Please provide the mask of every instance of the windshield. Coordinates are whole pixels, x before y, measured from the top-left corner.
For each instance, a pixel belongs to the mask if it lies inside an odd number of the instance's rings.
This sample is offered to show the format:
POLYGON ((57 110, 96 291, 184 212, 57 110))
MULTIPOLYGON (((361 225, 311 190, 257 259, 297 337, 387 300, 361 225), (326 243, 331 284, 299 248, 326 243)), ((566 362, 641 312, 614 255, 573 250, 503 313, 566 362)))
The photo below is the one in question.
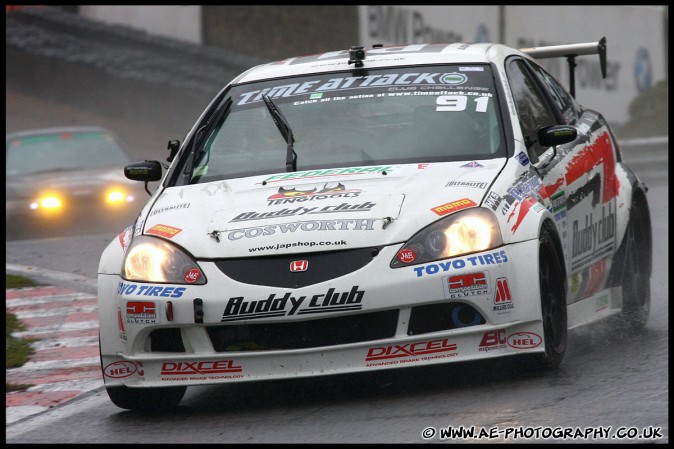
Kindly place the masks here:
POLYGON ((129 158, 122 148, 116 143, 111 135, 105 132, 88 131, 86 132, 63 132, 51 134, 39 134, 12 138, 6 142, 6 172, 7 176, 23 175, 72 170, 105 168, 115 166, 120 167, 129 163, 129 158))
POLYGON ((395 69, 368 70, 358 77, 352 72, 321 74, 233 86, 228 97, 234 99, 231 110, 203 141, 198 150, 191 183, 286 171, 288 143, 280 131, 263 98, 267 95, 284 117, 294 137, 293 149, 297 156, 296 170, 399 163, 454 161, 505 157, 505 147, 495 88, 490 65, 462 65, 418 66, 395 69))

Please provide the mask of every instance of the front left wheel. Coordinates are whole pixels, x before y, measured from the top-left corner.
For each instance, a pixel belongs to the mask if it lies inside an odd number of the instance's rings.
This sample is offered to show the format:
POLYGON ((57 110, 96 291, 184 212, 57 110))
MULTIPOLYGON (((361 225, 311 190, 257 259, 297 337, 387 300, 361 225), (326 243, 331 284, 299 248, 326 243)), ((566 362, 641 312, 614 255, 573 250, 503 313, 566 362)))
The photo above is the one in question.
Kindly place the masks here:
POLYGON ((541 300, 542 320, 544 331, 543 341, 545 346, 545 353, 537 356, 536 367, 548 370, 554 370, 560 366, 565 355, 568 329, 567 317, 565 276, 560 249, 551 225, 547 223, 543 225, 539 241, 539 284, 541 300))

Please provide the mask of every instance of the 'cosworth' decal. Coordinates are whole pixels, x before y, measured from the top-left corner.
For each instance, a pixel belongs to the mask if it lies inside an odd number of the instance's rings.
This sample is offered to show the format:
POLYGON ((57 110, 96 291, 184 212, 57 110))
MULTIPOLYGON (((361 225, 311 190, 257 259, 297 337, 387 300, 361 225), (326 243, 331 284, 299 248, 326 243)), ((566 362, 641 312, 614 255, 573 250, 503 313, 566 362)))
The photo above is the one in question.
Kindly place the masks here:
POLYGON ((464 258, 435 263, 413 268, 418 278, 424 275, 430 275, 448 271, 451 269, 461 269, 467 267, 472 267, 486 265, 505 263, 509 260, 504 249, 500 251, 476 256, 470 256, 464 258))
POLYGON ((224 311, 221 322, 285 316, 321 313, 362 309, 362 303, 365 292, 356 285, 347 292, 335 292, 335 288, 330 288, 326 293, 314 295, 308 300, 308 296, 291 296, 290 292, 278 297, 273 293, 265 300, 251 300, 246 301, 244 297, 234 297, 229 299, 224 311))
POLYGON ((227 231, 227 236, 228 240, 233 241, 245 238, 253 238, 272 235, 279 231, 282 233, 293 233, 297 231, 355 231, 374 230, 374 219, 339 219, 335 220, 314 220, 262 226, 245 228, 227 231))

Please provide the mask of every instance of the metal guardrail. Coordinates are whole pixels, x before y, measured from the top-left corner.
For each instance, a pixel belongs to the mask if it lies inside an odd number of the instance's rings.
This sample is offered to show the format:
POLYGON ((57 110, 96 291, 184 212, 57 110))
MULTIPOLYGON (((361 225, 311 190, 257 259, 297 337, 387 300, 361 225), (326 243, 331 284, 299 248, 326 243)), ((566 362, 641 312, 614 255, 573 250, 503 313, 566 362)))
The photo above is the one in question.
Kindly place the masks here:
POLYGON ((646 180, 668 180, 668 159, 669 153, 668 140, 668 136, 656 136, 650 137, 626 139, 618 140, 624 158, 627 165, 635 171, 637 175, 646 180))
POLYGON ((658 136, 656 137, 633 138, 631 139, 619 139, 620 147, 639 146, 662 145, 668 145, 668 136, 658 136))

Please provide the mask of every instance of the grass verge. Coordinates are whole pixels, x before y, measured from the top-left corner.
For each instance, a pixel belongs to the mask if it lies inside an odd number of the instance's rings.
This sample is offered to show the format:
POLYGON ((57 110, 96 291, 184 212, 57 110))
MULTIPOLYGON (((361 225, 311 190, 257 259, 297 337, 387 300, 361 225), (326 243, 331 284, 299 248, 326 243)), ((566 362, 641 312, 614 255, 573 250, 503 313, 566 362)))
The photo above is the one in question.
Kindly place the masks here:
MULTIPOLYGON (((25 330, 25 328, 15 314, 6 311, 6 368, 13 368, 23 366, 34 352, 30 345, 35 339, 18 338, 13 336, 13 333, 25 330)), ((29 279, 21 276, 6 274, 6 289, 32 287, 40 285, 29 279)), ((31 386, 27 384, 10 384, 6 382, 6 392, 25 390, 31 386)))

